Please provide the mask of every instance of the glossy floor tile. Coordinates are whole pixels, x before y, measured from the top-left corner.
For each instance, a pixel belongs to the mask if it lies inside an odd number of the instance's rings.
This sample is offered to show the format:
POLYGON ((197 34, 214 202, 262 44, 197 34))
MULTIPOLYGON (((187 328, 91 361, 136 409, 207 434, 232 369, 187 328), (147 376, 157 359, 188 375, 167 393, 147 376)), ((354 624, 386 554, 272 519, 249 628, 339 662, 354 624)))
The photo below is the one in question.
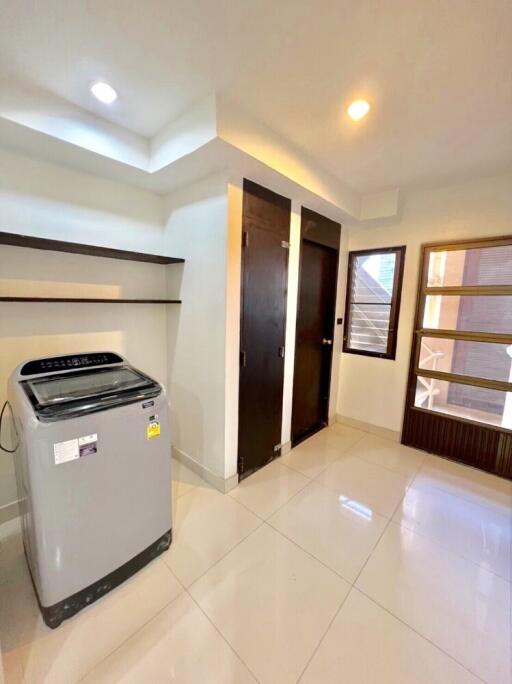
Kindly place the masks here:
POLYGON ((325 437, 328 439, 335 439, 340 447, 347 449, 355 444, 367 434, 363 431, 353 427, 335 422, 330 424, 328 428, 321 431, 316 435, 325 437))
POLYGON ((310 480, 299 473, 283 465, 279 461, 275 461, 243 480, 229 495, 251 510, 262 519, 266 519, 291 498, 295 494, 306 486, 310 480))
POLYGON ((210 488, 196 487, 175 501, 175 511, 173 525, 173 542, 170 548, 162 557, 183 585, 188 586, 240 541, 261 524, 261 520, 232 498, 210 488))
POLYGON ((425 639, 353 588, 301 679, 301 684, 339 684, 343 682, 356 684, 481 684, 481 680, 473 675, 425 639))
POLYGON ((296 681, 347 593, 350 585, 266 524, 259 528, 189 588, 192 595, 260 682, 285 684, 296 681))
POLYGON ((374 684, 510 684, 511 589, 512 483, 342 425, 332 425, 307 440, 296 449, 246 479, 228 495, 219 493, 183 464, 173 462, 173 544, 170 550, 102 599, 52 631, 42 621, 27 570, 18 520, 0 525, 0 628, 5 684, 74 684, 85 679, 89 684, 238 683, 374 684))
POLYGON ((356 455, 360 458, 369 462, 386 468, 404 476, 411 480, 417 473, 425 458, 425 454, 417 450, 405 446, 395 442, 372 435, 366 435, 353 446, 350 448, 350 453, 356 455))
POLYGON ((423 464, 415 480, 415 486, 431 486, 443 489, 484 506, 495 508, 506 512, 512 510, 512 482, 468 466, 462 465, 446 459, 431 455, 427 455, 423 464))
POLYGON ((310 478, 315 478, 345 451, 350 447, 344 446, 336 440, 323 438, 316 435, 301 443, 296 447, 281 457, 280 462, 310 478))
POLYGON ((396 522, 433 540, 448 550, 476 563, 508 580, 511 580, 512 546, 512 511, 504 511, 483 506, 441 489, 421 487, 417 488, 413 485, 408 491, 394 518, 396 522))
POLYGON ((156 684, 170 682, 181 684, 250 684, 256 681, 245 666, 189 595, 185 593, 161 612, 90 673, 82 682, 89 684, 156 684))
POLYGON ((511 587, 510 583, 470 561, 454 554, 423 536, 390 523, 356 583, 356 587, 440 648, 472 672, 490 684, 502 684, 510 681, 510 645, 511 587))
POLYGON ((335 491, 347 501, 354 503, 370 513, 376 513, 387 517, 391 517, 405 494, 408 483, 408 478, 381 466, 375 465, 357 457, 348 451, 330 465, 318 476, 317 481, 321 484, 335 491))
POLYGON ((7 684, 14 680, 14 673, 22 672, 25 682, 50 684, 56 683, 69 684, 79 681, 93 667, 113 651, 182 592, 182 587, 163 562, 158 559, 129 580, 103 598, 64 623, 57 630, 49 630, 42 621, 26 569, 22 580, 12 591, 8 613, 2 615, 0 636, 6 673, 12 673, 7 680, 7 684))
POLYGON ((209 485, 198 475, 185 465, 176 459, 173 458, 171 467, 172 479, 172 491, 173 499, 175 500, 193 489, 197 487, 209 488, 209 485))
POLYGON ((269 518, 268 523, 350 582, 354 581, 382 533, 389 520, 362 507, 356 502, 348 501, 336 493, 312 481, 274 515, 269 518))

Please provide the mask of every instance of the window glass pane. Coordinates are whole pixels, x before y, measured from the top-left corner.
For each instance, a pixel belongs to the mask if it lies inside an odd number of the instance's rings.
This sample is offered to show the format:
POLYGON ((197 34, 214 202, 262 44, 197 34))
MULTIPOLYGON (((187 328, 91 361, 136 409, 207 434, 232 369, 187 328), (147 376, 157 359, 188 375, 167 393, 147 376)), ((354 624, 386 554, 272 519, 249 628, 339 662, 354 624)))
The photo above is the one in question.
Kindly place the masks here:
POLYGON ((396 255, 395 253, 377 253, 357 256, 353 261, 353 270, 351 300, 357 303, 391 303, 392 296, 396 255))
POLYGON ((505 428, 512 429, 512 393, 491 389, 475 387, 428 378, 418 377, 417 381, 415 399, 415 406, 433 411, 505 428))
POLYGON ((444 338, 423 337, 421 342, 419 362, 419 368, 475 377, 485 379, 512 382, 512 345, 481 342, 465 340, 452 340, 444 338))
POLYGON ((423 327, 427 328, 479 332, 504 333, 512 333, 512 296, 480 296, 428 295, 426 298, 423 323, 423 327))
POLYGON ((349 346, 354 349, 365 350, 381 353, 386 353, 387 348, 389 324, 389 319, 391 307, 386 304, 382 305, 378 304, 352 304, 350 311, 349 338, 349 346))
POLYGON ((512 285, 512 245, 502 245, 500 246, 462 250, 432 251, 429 256, 428 281, 428 287, 450 287, 488 285, 512 285))
POLYGON ((351 278, 349 284, 347 320, 345 343, 345 350, 354 350, 385 355, 394 347, 389 337, 395 333, 396 323, 391 319, 393 299, 398 293, 394 292, 395 278, 395 270, 398 264, 399 254, 405 248, 397 248, 393 251, 378 251, 362 254, 351 255, 351 278))

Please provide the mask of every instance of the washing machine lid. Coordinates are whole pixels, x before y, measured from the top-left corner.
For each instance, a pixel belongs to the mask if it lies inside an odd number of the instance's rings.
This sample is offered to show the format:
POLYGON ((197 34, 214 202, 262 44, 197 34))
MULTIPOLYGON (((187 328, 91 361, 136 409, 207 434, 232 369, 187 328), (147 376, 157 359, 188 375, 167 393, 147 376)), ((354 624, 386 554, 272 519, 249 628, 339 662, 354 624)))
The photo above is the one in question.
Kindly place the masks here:
POLYGON ((160 385, 139 371, 129 366, 116 366, 76 371, 29 379, 21 382, 38 418, 48 421, 60 420, 90 413, 156 396, 162 391, 160 385))

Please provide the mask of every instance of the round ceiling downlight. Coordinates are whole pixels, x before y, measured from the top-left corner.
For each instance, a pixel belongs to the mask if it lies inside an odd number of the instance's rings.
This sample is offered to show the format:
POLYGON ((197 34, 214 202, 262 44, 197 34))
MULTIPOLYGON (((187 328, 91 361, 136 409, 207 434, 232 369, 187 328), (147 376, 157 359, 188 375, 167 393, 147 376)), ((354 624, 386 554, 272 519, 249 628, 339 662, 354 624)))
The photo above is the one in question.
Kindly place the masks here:
POLYGON ((94 96, 101 102, 106 104, 110 104, 114 102, 117 98, 117 94, 115 90, 109 84, 99 81, 101 82, 95 82, 91 87, 91 91, 94 96))
POLYGON ((348 114, 352 120, 357 121, 361 119, 369 113, 370 107, 369 103, 365 100, 360 99, 355 101, 351 103, 347 110, 348 114))

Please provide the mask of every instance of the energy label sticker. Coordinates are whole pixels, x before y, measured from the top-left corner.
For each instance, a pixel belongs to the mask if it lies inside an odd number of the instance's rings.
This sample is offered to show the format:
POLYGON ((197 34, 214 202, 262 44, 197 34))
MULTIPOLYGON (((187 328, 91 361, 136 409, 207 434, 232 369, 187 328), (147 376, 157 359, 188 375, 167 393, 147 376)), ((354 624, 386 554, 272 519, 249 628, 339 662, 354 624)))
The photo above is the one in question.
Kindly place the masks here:
POLYGON ((147 439, 152 439, 159 436, 161 431, 160 428, 160 422, 158 421, 152 421, 148 424, 147 429, 147 439))

